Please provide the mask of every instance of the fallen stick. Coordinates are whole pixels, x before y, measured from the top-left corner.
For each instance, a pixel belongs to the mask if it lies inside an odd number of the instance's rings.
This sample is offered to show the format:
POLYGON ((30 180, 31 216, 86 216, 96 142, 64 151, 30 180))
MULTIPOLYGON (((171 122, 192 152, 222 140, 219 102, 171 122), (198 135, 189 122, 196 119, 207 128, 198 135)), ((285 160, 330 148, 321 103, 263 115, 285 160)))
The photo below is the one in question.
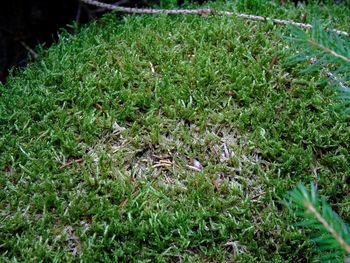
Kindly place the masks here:
POLYGON ((138 8, 134 8, 118 6, 110 4, 108 4, 93 0, 79 0, 82 2, 86 4, 93 5, 97 7, 104 8, 109 10, 113 10, 126 13, 135 14, 168 14, 172 15, 181 14, 201 14, 199 15, 207 14, 211 14, 213 11, 210 9, 158 9, 138 8))
POLYGON ((68 162, 64 164, 59 168, 62 169, 73 164, 74 163, 79 163, 83 161, 85 159, 82 158, 78 158, 80 159, 76 159, 68 162))
MULTIPOLYGON (((288 20, 271 18, 260 16, 246 14, 242 13, 238 13, 226 11, 217 11, 208 8, 204 9, 158 9, 136 8, 124 7, 108 4, 93 0, 80 0, 81 2, 98 7, 121 12, 133 14, 167 14, 171 15, 186 14, 209 15, 210 14, 222 16, 234 16, 245 19, 255 21, 259 21, 266 22, 270 21, 278 25, 291 25, 305 29, 310 29, 314 27, 310 24, 308 24, 292 21, 294 20, 288 20)), ((339 35, 350 36, 350 34, 347 32, 334 29, 326 29, 326 31, 334 32, 339 35)))

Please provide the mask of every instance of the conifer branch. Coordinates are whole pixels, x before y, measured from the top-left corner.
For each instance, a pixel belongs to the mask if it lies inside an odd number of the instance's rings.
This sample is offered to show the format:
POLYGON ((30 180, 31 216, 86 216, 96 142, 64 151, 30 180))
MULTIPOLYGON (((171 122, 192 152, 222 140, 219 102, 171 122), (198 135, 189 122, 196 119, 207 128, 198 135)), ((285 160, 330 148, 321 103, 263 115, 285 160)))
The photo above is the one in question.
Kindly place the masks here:
POLYGON ((316 237, 314 240, 318 244, 317 248, 322 251, 327 251, 326 256, 329 259, 339 259, 339 256, 343 256, 350 255, 350 228, 331 208, 327 203, 324 198, 320 198, 317 193, 315 185, 311 183, 311 191, 307 190, 303 184, 299 184, 294 190, 290 192, 287 199, 284 203, 292 210, 295 215, 301 216, 303 221, 297 225, 312 229, 315 231, 316 237))
POLYGON ((335 51, 321 44, 316 42, 315 39, 311 38, 309 38, 308 41, 309 44, 313 46, 318 48, 324 52, 329 54, 333 56, 343 60, 348 63, 350 63, 350 58, 347 57, 338 53, 335 51))
MULTIPOLYGON (((345 91, 350 90, 350 88, 347 86, 341 81, 331 72, 327 69, 323 67, 321 69, 323 70, 325 74, 329 79, 333 81, 339 86, 340 90, 345 91)), ((314 57, 309 59, 311 64, 316 64, 320 62, 314 57)))
POLYGON ((340 37, 334 32, 326 32, 326 30, 322 28, 319 21, 315 20, 311 32, 306 32, 297 28, 291 28, 292 37, 284 37, 294 44, 290 49, 295 53, 289 57, 289 62, 294 63, 306 60, 310 60, 311 64, 304 72, 316 71, 323 70, 326 74, 328 78, 334 81, 336 90, 338 94, 336 98, 339 102, 333 108, 336 110, 340 110, 341 113, 350 113, 350 84, 350 39, 347 37, 340 37), (331 68, 336 70, 331 71, 327 68, 331 68))
POLYGON ((341 246, 346 252, 350 253, 350 247, 345 241, 335 230, 326 220, 325 218, 321 216, 321 215, 316 209, 311 202, 307 201, 303 203, 305 204, 303 205, 307 208, 307 212, 308 212, 314 215, 314 216, 324 227, 334 238, 341 246))

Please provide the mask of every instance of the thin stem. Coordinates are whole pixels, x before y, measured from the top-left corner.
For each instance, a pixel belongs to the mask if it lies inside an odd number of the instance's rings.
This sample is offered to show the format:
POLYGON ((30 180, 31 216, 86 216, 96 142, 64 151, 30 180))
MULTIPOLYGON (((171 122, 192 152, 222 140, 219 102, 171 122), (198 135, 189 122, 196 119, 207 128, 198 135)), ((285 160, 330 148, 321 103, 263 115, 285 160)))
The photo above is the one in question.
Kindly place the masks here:
POLYGON ((33 56, 35 60, 38 56, 38 54, 23 41, 20 41, 20 43, 29 53, 33 55, 33 56))

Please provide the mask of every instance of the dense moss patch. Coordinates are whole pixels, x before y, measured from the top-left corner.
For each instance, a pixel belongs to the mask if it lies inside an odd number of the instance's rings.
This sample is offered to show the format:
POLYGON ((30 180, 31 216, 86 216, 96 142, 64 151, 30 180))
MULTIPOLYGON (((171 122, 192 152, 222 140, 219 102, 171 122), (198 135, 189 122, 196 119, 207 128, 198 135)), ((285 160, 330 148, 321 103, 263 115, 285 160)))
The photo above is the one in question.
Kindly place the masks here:
MULTIPOLYGON (((4 260, 82 260, 209 261, 296 261, 313 256, 312 244, 305 241, 305 233, 292 227, 293 220, 277 201, 299 181, 317 180, 321 193, 329 197, 337 212, 349 221, 349 132, 348 120, 331 110, 334 92, 318 74, 301 75, 299 70, 306 65, 287 66, 282 62, 288 54, 282 52, 286 46, 279 34, 288 32, 286 28, 232 18, 212 16, 126 16, 120 21, 112 14, 83 28, 77 36, 62 34, 59 42, 41 55, 37 61, 10 79, 5 86, 1 86, 0 147, 1 186, 0 199, 0 252, 4 260), (201 171, 192 170, 196 159, 202 166, 201 171)), ((295 18, 313 9, 295 9, 275 6, 271 14, 278 11, 295 18)), ((338 14, 340 9, 325 6, 324 10, 338 14)), ((350 24, 343 15, 335 23, 350 24)), ((236 8, 232 5, 217 4, 216 8, 236 8)))

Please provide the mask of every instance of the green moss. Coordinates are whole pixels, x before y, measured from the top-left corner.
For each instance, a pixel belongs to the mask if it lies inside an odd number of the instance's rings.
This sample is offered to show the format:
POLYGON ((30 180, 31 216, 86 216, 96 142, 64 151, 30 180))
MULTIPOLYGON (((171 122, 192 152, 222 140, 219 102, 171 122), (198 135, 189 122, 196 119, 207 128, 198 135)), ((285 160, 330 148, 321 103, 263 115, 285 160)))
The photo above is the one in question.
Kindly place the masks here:
MULTIPOLYGON (((110 14, 82 29, 78 35, 62 34, 60 41, 49 49, 42 51, 37 61, 9 79, 8 83, 0 88, 0 165, 1 169, 0 216, 0 253, 5 261, 72 260, 79 258, 85 261, 103 260, 154 261, 292 261, 313 257, 312 244, 305 242, 305 233, 292 227, 292 220, 286 211, 280 209, 279 198, 300 181, 317 180, 321 193, 329 197, 345 220, 349 220, 348 206, 349 144, 349 123, 328 108, 334 104, 332 88, 324 84, 319 74, 301 75, 299 70, 305 65, 289 66, 283 64, 285 44, 279 35, 288 32, 286 28, 234 18, 211 16, 126 16, 120 21, 110 14), (201 173, 188 169, 189 159, 198 159, 203 166, 201 173), (223 142, 227 146, 231 156, 226 160, 220 160, 223 142), (316 163, 317 179, 313 171, 316 163)), ((278 11, 291 18, 301 16, 303 12, 313 12, 310 8, 294 9, 290 6, 271 8, 269 2, 264 10, 276 18, 278 11)), ((341 14, 338 7, 320 6, 322 14, 341 14)), ((334 25, 349 26, 348 17, 339 15, 334 25)), ((234 9, 236 5, 219 3, 212 6, 219 9, 234 9)), ((245 11, 249 6, 240 5, 240 10, 245 11)))

